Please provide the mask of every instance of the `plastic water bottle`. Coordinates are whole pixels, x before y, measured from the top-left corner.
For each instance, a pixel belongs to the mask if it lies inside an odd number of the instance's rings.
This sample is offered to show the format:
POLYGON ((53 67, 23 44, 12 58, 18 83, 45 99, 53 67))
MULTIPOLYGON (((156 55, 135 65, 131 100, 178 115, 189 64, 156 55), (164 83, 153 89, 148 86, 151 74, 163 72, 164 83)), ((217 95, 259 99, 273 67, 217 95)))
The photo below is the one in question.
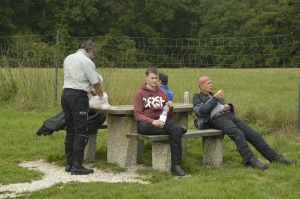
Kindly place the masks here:
POLYGON ((159 120, 163 121, 164 123, 166 121, 168 112, 169 112, 169 106, 167 105, 166 104, 163 108, 162 112, 159 118, 159 120))
POLYGON ((189 93, 187 89, 186 89, 184 93, 184 104, 187 105, 189 104, 189 93))

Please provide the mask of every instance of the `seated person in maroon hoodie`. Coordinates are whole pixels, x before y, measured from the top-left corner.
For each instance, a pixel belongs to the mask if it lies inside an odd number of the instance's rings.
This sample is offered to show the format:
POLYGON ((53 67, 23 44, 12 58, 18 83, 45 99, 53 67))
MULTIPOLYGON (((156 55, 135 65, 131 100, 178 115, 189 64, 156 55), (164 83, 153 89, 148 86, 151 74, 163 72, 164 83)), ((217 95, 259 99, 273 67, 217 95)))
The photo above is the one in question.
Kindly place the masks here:
POLYGON ((158 85, 159 73, 156 68, 151 67, 146 70, 146 82, 142 84, 135 94, 134 101, 134 117, 138 122, 137 126, 137 130, 139 134, 150 135, 160 135, 165 134, 170 135, 171 155, 171 171, 174 175, 179 176, 184 176, 185 174, 180 165, 182 162, 182 142, 181 144, 182 135, 187 131, 186 127, 182 126, 178 123, 171 119, 174 113, 173 107, 173 103, 168 99, 168 95, 158 85), (159 120, 160 116, 165 105, 168 105, 169 109, 166 121, 159 120))

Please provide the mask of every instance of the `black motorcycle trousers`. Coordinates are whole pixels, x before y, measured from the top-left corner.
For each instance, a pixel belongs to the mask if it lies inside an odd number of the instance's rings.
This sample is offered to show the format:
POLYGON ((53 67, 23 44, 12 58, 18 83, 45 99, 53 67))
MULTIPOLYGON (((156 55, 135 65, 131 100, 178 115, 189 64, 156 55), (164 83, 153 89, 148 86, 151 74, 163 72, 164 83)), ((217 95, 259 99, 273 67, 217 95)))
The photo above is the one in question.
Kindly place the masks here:
POLYGON ((213 127, 217 129, 223 130, 223 132, 231 138, 235 143, 244 163, 248 162, 253 155, 253 153, 249 147, 247 142, 253 145, 258 152, 262 154, 265 158, 271 162, 275 160, 276 156, 278 155, 266 142, 261 135, 261 134, 254 130, 247 124, 243 121, 235 116, 234 114, 230 113, 225 113, 216 118, 213 123, 213 127))
POLYGON ((86 145, 88 141, 89 135, 87 125, 88 114, 89 108, 89 100, 87 94, 87 92, 80 90, 71 89, 65 88, 63 91, 61 99, 61 104, 63 111, 65 115, 66 126, 67 128, 65 142, 65 152, 67 160, 67 164, 72 164, 72 162, 79 162, 81 165, 84 157, 84 150, 86 145))

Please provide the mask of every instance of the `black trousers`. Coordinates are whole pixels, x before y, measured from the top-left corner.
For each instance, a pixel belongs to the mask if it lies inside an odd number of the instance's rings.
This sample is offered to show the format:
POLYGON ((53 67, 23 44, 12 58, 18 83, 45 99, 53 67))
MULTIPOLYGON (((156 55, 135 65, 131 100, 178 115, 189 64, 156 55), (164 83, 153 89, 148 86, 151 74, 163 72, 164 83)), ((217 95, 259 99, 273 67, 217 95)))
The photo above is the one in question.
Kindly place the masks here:
POLYGON ((275 160, 276 156, 278 155, 265 141, 261 135, 240 119, 235 116, 234 114, 230 113, 225 113, 216 118, 213 123, 213 127, 217 129, 223 130, 223 132, 227 135, 234 141, 241 156, 244 163, 248 162, 253 154, 247 143, 247 141, 255 147, 258 152, 262 154, 265 158, 271 162, 275 160))
POLYGON ((171 164, 174 165, 180 165, 182 162, 182 141, 181 143, 182 135, 182 129, 180 124, 169 118, 168 117, 163 128, 158 127, 148 122, 139 122, 137 126, 137 130, 139 134, 150 135, 166 135, 164 134, 170 135, 171 158, 171 164))
POLYGON ((87 94, 87 92, 80 90, 71 89, 65 88, 63 91, 61 99, 61 104, 63 111, 65 115, 66 126, 67 128, 65 142, 65 152, 67 160, 67 164, 72 164, 72 162, 77 162, 81 164, 83 160, 85 147, 88 141, 89 135, 87 126, 87 122, 89 107, 89 100, 87 94))

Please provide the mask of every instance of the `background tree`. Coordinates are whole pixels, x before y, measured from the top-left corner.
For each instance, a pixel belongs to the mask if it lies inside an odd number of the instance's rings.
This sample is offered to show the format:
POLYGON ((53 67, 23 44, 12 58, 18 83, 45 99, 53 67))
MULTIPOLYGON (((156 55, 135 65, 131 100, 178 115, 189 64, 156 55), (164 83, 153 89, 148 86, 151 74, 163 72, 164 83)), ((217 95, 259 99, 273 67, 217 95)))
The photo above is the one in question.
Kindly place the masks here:
MULTIPOLYGON (((106 36, 111 39, 104 40, 103 47, 104 59, 114 61, 114 65, 121 67, 128 67, 127 63, 141 63, 148 65, 157 65, 167 67, 178 67, 182 66, 197 67, 204 64, 208 67, 214 66, 227 67, 241 67, 252 66, 267 67, 283 65, 291 66, 298 66, 300 61, 299 43, 300 11, 300 0, 294 0, 194 0, 69 0, 2 0, 0 10, 1 17, 0 22, 0 40, 7 42, 2 36, 23 35, 30 33, 43 36, 48 35, 53 36, 59 30, 65 41, 61 41, 62 54, 68 53, 77 42, 81 42, 81 38, 106 36), (120 44, 113 49, 120 52, 120 57, 108 51, 111 47, 111 43, 120 44), (73 41, 67 41, 69 36, 73 37, 73 41)), ((1 45, 2 53, 5 57, 7 45, 1 45)), ((51 43, 50 48, 54 48, 51 43)))
POLYGON ((3 0, 1 1, 0 12, 0 36, 9 35, 12 33, 15 28, 15 24, 13 23, 14 11, 10 5, 10 0, 3 0))

